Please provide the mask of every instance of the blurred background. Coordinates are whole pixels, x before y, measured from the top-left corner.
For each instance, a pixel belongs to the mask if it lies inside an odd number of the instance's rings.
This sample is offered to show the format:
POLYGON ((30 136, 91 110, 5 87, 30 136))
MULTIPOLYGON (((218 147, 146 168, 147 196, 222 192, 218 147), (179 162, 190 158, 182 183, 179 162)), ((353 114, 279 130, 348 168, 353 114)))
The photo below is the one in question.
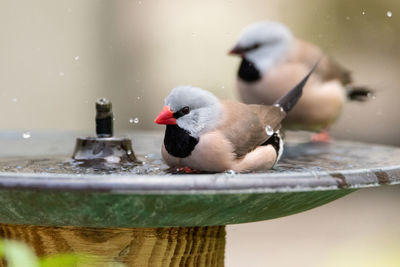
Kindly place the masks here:
MULTIPOLYGON (((356 83, 368 86, 376 91, 376 98, 366 103, 348 104, 332 131, 335 138, 395 145, 400 145, 400 88, 400 1, 392 0, 321 1, 317 0, 249 0, 245 1, 229 0, 220 1, 168 0, 115 1, 105 0, 44 0, 40 1, 0 0, 0 105, 4 116, 0 116, 0 130, 24 132, 45 131, 65 131, 94 132, 94 101, 103 96, 113 100, 116 131, 164 130, 152 123, 170 90, 177 85, 190 84, 210 90, 220 98, 237 98, 234 85, 239 59, 227 56, 227 52, 235 43, 242 28, 251 23, 262 20, 276 20, 287 24, 296 36, 315 43, 353 72, 356 83)), ((400 258, 394 260, 395 265, 389 265, 391 251, 400 250, 400 230, 399 187, 361 191, 323 207, 298 215, 266 222, 228 227, 227 266, 348 266, 371 266, 377 256, 378 261, 388 260, 386 264, 372 266, 400 266, 400 258)))

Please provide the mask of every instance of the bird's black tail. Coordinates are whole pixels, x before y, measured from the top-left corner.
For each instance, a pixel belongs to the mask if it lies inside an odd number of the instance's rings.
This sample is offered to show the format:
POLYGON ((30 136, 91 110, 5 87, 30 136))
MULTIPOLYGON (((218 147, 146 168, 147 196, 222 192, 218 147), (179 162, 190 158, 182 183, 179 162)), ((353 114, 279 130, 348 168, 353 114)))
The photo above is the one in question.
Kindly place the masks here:
POLYGON ((275 102, 275 105, 278 105, 283 108, 283 109, 286 113, 288 112, 295 106, 302 95, 303 88, 305 85, 308 79, 313 72, 319 64, 319 60, 313 67, 307 75, 292 89, 285 95, 279 99, 275 102))
POLYGON ((363 102, 367 101, 369 99, 374 96, 374 92, 368 88, 367 87, 357 86, 352 86, 348 88, 347 89, 347 96, 350 101, 354 101, 363 102))

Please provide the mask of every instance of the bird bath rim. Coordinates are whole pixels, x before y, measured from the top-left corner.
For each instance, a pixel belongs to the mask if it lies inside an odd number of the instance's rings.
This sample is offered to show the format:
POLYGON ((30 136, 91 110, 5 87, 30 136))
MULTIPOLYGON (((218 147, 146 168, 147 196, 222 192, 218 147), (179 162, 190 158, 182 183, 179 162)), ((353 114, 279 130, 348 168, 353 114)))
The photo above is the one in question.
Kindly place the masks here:
MULTIPOLYGON (((101 174, 73 173, 69 174, 59 173, 34 172, 29 170, 10 172, 0 170, 0 189, 33 189, 75 191, 108 192, 119 194, 161 194, 165 195, 182 194, 212 194, 298 192, 334 190, 345 188, 354 189, 378 186, 384 184, 400 184, 400 149, 395 147, 344 141, 336 141, 328 145, 315 146, 301 143, 285 149, 289 157, 297 159, 300 153, 301 162, 288 162, 294 166, 303 166, 310 167, 303 170, 279 169, 286 159, 278 163, 277 169, 261 173, 242 173, 182 174, 178 175, 166 173, 149 175, 125 172, 121 173, 101 174), (324 158, 320 161, 311 162, 318 157, 324 158), (347 162, 353 160, 354 164, 349 166, 347 162)), ((0 134, 0 144, 3 149, 0 153, 0 160, 5 158, 30 159, 29 153, 33 152, 43 158, 51 158, 60 154, 71 153, 63 156, 60 161, 65 160, 71 157, 75 137, 82 135, 70 132, 33 132, 31 138, 27 140, 21 139, 19 134, 10 132, 0 134)), ((159 159, 162 140, 162 132, 137 131, 133 133, 123 133, 132 139, 133 146, 138 156, 153 154, 159 159)), ((114 137, 115 140, 125 140, 125 138, 114 137)), ((157 167, 166 168, 166 165, 157 167)))
POLYGON ((400 184, 400 165, 381 168, 371 169, 360 169, 329 172, 314 172, 315 177, 310 178, 309 173, 286 172, 282 173, 263 173, 235 174, 223 173, 209 174, 161 175, 136 175, 118 174, 114 175, 76 174, 15 173, 11 172, 0 173, 0 189, 33 189, 73 191, 107 192, 115 194, 158 194, 162 195, 191 194, 229 194, 252 193, 299 192, 332 190, 343 189, 357 189, 361 188, 400 184))

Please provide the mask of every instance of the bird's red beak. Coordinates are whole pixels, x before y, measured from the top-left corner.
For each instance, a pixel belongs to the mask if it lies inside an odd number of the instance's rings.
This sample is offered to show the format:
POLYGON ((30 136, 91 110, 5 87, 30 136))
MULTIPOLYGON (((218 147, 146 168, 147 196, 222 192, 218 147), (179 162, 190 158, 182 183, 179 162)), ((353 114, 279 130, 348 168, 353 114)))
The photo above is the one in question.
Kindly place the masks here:
POLYGON ((155 123, 159 124, 174 125, 176 124, 176 120, 173 115, 173 113, 170 108, 169 106, 164 106, 164 107, 160 113, 154 121, 155 123))
POLYGON ((244 54, 244 52, 242 48, 241 48, 238 44, 234 46, 228 53, 228 55, 236 55, 243 56, 244 54))

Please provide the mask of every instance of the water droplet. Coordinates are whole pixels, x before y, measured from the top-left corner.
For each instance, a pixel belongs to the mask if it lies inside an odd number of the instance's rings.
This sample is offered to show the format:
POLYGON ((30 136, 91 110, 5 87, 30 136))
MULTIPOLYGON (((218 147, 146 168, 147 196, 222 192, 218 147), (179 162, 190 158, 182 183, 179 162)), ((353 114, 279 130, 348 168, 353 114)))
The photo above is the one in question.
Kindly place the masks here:
POLYGON ((279 107, 281 112, 285 112, 283 108, 284 107, 282 107, 278 104, 274 104, 274 107, 279 107))
POLYGON ((272 136, 274 134, 274 130, 270 125, 266 125, 265 130, 268 136, 272 136))
POLYGON ((79 59, 79 56, 75 56, 74 59, 76 61, 80 60, 79 59))
POLYGON ((59 76, 64 76, 65 75, 64 72, 59 72, 59 76))
POLYGON ((362 15, 365 15, 367 13, 364 11, 362 11, 362 15))
POLYGON ((234 175, 237 173, 233 170, 228 170, 224 172, 227 174, 230 175, 234 175))
POLYGON ((108 102, 106 98, 100 98, 99 100, 98 98, 98 103, 101 104, 106 104, 108 102))
POLYGON ((387 15, 388 17, 392 17, 392 12, 391 11, 387 11, 387 15))
POLYGON ((31 138, 31 133, 28 131, 25 132, 24 131, 22 135, 24 139, 28 139, 31 138))
POLYGON ((18 101, 17 98, 12 98, 12 102, 16 103, 18 101))
POLYGON ((129 123, 135 123, 135 124, 139 123, 139 118, 135 117, 136 118, 131 118, 129 119, 129 123))

